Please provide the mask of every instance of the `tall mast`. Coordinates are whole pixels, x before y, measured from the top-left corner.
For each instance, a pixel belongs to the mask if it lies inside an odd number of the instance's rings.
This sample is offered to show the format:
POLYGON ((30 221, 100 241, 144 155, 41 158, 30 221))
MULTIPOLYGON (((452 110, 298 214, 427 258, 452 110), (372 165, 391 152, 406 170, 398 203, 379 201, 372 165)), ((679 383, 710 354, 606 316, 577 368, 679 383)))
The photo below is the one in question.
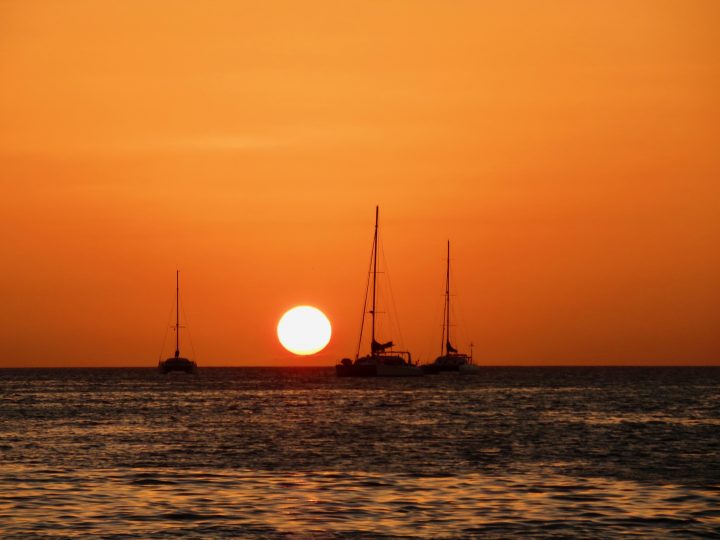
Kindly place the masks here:
POLYGON ((446 309, 447 313, 447 334, 445 337, 445 354, 449 353, 448 346, 450 343, 450 240, 448 240, 448 262, 446 275, 445 282, 445 301, 447 305, 446 309))
POLYGON ((448 239, 447 246, 447 256, 445 300, 444 313, 443 342, 441 348, 441 354, 449 354, 448 346, 450 339, 449 333, 450 327, 450 243, 448 239))
POLYGON ((379 211, 379 206, 376 206, 376 215, 374 235, 373 246, 373 275, 372 306, 371 315, 372 319, 371 338, 371 352, 375 342, 375 322, 376 300, 376 286, 377 264, 378 231, 379 211))
POLYGON ((176 346, 175 357, 178 358, 180 353, 179 352, 179 332, 180 328, 179 321, 179 270, 176 270, 176 346))

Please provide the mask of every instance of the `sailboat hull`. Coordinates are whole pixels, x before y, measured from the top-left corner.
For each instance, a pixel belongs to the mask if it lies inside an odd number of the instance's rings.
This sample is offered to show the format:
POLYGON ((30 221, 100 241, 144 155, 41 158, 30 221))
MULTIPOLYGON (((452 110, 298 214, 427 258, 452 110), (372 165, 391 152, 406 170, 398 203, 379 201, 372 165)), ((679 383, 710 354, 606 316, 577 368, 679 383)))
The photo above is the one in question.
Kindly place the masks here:
POLYGON ((407 362, 401 356, 371 356, 361 358, 352 363, 349 359, 345 359, 341 364, 336 365, 336 374, 341 377, 411 377, 425 375, 421 367, 407 362))
POLYGON ((161 373, 166 374, 170 372, 184 372, 190 374, 196 373, 197 367, 195 362, 186 358, 172 357, 158 363, 158 369, 161 373))
POLYGON ((378 377, 415 377, 425 375, 419 366, 411 365, 405 365, 401 366, 393 365, 382 365, 377 366, 378 377))
POLYGON ((336 368, 336 375, 340 377, 374 377, 378 376, 377 371, 377 366, 371 365, 345 365, 339 364, 335 366, 336 368))
POLYGON ((423 366, 427 373, 454 372, 473 373, 479 370, 478 366, 471 363, 471 359, 466 354, 449 354, 437 358, 433 363, 423 366))
POLYGON ((350 366, 336 365, 336 374, 340 377, 407 377, 424 376, 424 371, 418 366, 350 366))

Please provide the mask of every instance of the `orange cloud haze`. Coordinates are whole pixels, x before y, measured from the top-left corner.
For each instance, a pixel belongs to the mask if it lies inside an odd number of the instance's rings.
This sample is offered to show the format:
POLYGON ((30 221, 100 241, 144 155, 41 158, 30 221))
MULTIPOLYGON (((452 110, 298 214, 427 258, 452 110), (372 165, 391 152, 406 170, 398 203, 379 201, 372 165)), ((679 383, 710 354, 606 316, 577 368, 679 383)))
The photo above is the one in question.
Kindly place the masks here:
POLYGON ((181 268, 185 305, 200 365, 331 364, 355 351, 376 203, 381 206, 381 227, 404 344, 418 359, 431 360, 439 351, 445 240, 453 241, 455 304, 461 321, 457 346, 474 342, 477 362, 495 364, 720 363, 720 32, 720 3, 709 1, 309 1, 6 1, 0 3, 0 226, 2 230, 0 366, 63 365, 155 365, 173 296, 175 268, 181 268), (274 327, 284 310, 299 303, 319 306, 333 321, 333 341, 317 358, 297 360, 278 345, 274 327))

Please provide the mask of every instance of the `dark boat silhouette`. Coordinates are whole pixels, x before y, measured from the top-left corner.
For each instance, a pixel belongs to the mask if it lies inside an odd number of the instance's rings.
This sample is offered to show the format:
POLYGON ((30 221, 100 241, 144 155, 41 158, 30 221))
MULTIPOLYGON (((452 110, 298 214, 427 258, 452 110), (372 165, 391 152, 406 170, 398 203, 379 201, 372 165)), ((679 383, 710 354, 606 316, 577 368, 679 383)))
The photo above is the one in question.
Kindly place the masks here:
POLYGON ((443 326, 440 356, 436 358, 433 363, 423 365, 422 368, 425 373, 432 374, 442 372, 466 372, 464 373, 476 372, 479 368, 473 363, 472 352, 470 355, 460 352, 451 344, 450 337, 450 270, 450 243, 448 240, 447 247, 447 256, 446 279, 445 295, 443 319, 443 326))
MULTIPOLYGON (((381 342, 376 341, 376 323, 375 319, 377 296, 377 278, 378 240, 379 207, 376 207, 375 226, 371 259, 372 306, 370 311, 371 317, 371 331, 370 354, 359 358, 359 347, 354 361, 349 358, 342 359, 340 363, 336 365, 336 375, 342 377, 399 377, 420 376, 424 374, 421 368, 412 362, 410 353, 406 351, 393 351, 393 341, 381 342)), ((366 289, 364 311, 361 324, 359 345, 362 342, 365 316, 365 312, 370 283, 366 289)))
POLYGON ((180 332, 179 315, 180 308, 179 301, 179 271, 176 271, 176 323, 173 327, 176 335, 176 349, 173 357, 158 362, 158 369, 162 374, 166 374, 170 372, 184 372, 190 374, 196 373, 197 369, 197 363, 191 360, 180 356, 180 341, 179 336, 180 332))

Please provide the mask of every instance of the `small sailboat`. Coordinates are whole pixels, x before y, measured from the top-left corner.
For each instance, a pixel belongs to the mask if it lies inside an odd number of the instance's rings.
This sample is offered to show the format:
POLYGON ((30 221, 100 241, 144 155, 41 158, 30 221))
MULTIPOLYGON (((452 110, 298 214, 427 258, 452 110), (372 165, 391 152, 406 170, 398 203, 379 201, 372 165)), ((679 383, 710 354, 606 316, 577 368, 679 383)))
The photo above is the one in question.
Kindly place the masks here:
POLYGON ((158 370, 163 374, 171 372, 183 372, 191 374, 196 373, 197 367, 196 362, 180 356, 180 327, 179 314, 180 310, 179 299, 179 271, 176 271, 176 323, 173 327, 176 335, 176 347, 174 356, 158 362, 158 370))
POLYGON ((433 363, 421 366, 426 373, 433 373, 454 371, 465 372, 476 372, 479 368, 473 363, 472 352, 470 355, 460 352, 451 344, 450 337, 450 295, 450 243, 448 240, 447 247, 447 260, 443 322, 443 327, 441 345, 441 355, 437 357, 433 363))
MULTIPOLYGON (((379 207, 376 207, 375 224, 371 261, 372 271, 370 275, 372 285, 371 314, 371 330, 370 351, 368 355, 360 357, 359 351, 362 341, 365 317, 365 311, 362 318, 358 351, 354 361, 349 358, 344 358, 336 367, 336 375, 342 377, 397 377, 420 376, 424 374, 422 370, 417 364, 413 364, 410 353, 406 351, 394 351, 392 341, 380 342, 376 338, 376 316, 378 260, 378 235, 379 207)), ((367 307, 367 300, 370 284, 366 290, 364 312, 367 307)))

